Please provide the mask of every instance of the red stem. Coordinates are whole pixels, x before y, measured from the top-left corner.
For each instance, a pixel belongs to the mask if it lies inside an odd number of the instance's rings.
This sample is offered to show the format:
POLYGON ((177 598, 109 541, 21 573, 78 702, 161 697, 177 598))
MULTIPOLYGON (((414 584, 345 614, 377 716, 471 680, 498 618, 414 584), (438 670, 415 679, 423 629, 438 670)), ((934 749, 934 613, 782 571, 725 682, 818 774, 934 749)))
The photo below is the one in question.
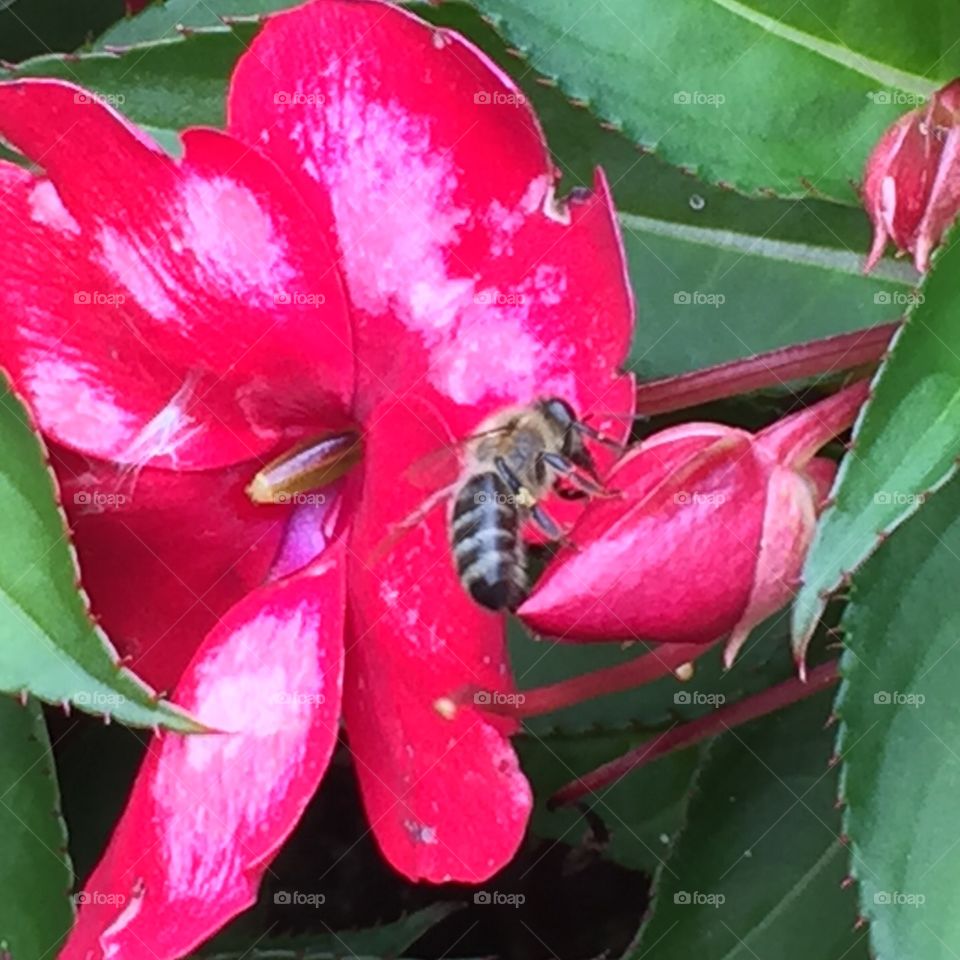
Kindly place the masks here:
POLYGON ((688 747, 820 692, 835 683, 839 678, 837 661, 831 661, 812 670, 805 683, 796 677, 732 704, 720 708, 689 723, 674 726, 665 732, 560 789, 550 800, 550 806, 569 805, 589 793, 595 792, 614 783, 632 771, 676 750, 688 747))
POLYGON ((705 644, 661 644, 651 651, 628 662, 577 676, 552 684, 505 696, 472 690, 458 700, 482 704, 483 711, 518 718, 530 717, 551 712, 597 697, 633 688, 673 673, 680 667, 700 657, 714 646, 714 642, 705 644))
POLYGON ((809 377, 835 373, 878 361, 882 358, 900 322, 895 322, 788 347, 675 376, 652 380, 639 384, 637 390, 637 411, 648 416, 679 410, 743 393, 770 387, 783 387, 787 382, 809 377))

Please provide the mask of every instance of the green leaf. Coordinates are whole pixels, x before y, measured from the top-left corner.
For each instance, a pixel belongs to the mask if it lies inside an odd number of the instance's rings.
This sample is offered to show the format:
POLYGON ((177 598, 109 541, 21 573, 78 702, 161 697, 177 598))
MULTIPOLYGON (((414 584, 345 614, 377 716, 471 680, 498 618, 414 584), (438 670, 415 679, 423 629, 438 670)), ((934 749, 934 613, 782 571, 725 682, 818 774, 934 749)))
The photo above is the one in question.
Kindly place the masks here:
POLYGON ((0 697, 0 890, 0 955, 15 960, 44 960, 55 955, 57 947, 72 923, 73 911, 70 896, 72 873, 66 850, 66 829, 60 814, 59 794, 49 739, 40 706, 34 702, 23 706, 9 697, 0 697))
MULTIPOLYGON (((547 810, 546 802, 557 789, 622 754, 657 732, 715 709, 718 704, 732 702, 790 676, 793 671, 788 649, 786 616, 778 616, 758 626, 732 669, 724 671, 718 648, 698 659, 692 679, 682 683, 671 675, 638 688, 584 702, 558 712, 526 720, 523 735, 515 740, 524 772, 533 784, 536 801, 531 827, 536 835, 575 844, 587 828, 580 812, 574 808, 547 810)), ((697 763, 697 750, 674 754, 638 776, 626 777, 589 802, 610 833, 610 841, 602 855, 629 868, 652 872, 658 868, 681 822, 685 801, 697 763)), ((625 650, 615 644, 567 644, 531 640, 517 623, 512 624, 509 636, 512 667, 522 689, 542 686, 642 656, 643 644, 625 650)))
POLYGON ((620 217, 634 290, 637 296, 639 321, 631 354, 631 366, 643 379, 677 374, 802 342, 896 320, 909 294, 910 272, 895 264, 872 276, 863 277, 861 255, 832 247, 821 240, 815 243, 784 241, 739 230, 695 226, 651 217, 622 213, 620 217))
POLYGON ((113 47, 126 46, 176 37, 182 28, 192 29, 213 27, 222 25, 225 18, 253 18, 299 5, 295 0, 209 0, 203 3, 196 0, 167 0, 167 2, 150 6, 137 15, 115 24, 100 37, 94 46, 101 50, 113 47))
POLYGON ((955 231, 935 258, 933 268, 909 312, 908 317, 876 379, 873 394, 854 433, 854 449, 843 459, 831 498, 834 504, 822 517, 804 569, 803 584, 794 604, 793 632, 797 647, 812 631, 825 606, 827 595, 876 548, 881 539, 920 507, 927 495, 945 482, 955 471, 955 460, 960 451, 960 357, 951 346, 960 342, 960 231, 955 231))
POLYGON ((797 343, 896 320, 919 276, 907 263, 888 259, 870 277, 862 274, 864 255, 871 239, 867 218, 861 210, 820 201, 789 202, 773 199, 751 199, 702 183, 651 155, 641 155, 625 136, 601 127, 588 110, 571 105, 559 90, 542 85, 528 62, 510 51, 493 29, 463 4, 445 3, 438 6, 413 5, 412 9, 432 22, 458 30, 483 49, 518 82, 542 122, 565 188, 592 185, 596 165, 605 170, 618 208, 637 304, 639 321, 629 364, 643 379, 671 375, 797 343))
POLYGON ((184 731, 199 729, 193 721, 167 703, 157 701, 149 689, 118 664, 116 656, 102 632, 91 623, 83 595, 78 591, 75 558, 68 539, 64 516, 56 505, 54 487, 41 445, 27 421, 23 408, 7 388, 0 387, 0 527, 4 531, 0 552, 0 691, 15 693, 27 691, 48 702, 70 704, 135 725, 161 725, 184 731))
POLYGON ((324 934, 311 934, 290 938, 265 938, 249 949, 232 952, 204 953, 195 960, 331 960, 335 958, 348 958, 354 960, 361 958, 385 958, 400 957, 431 929, 462 906, 456 903, 438 903, 388 924, 363 930, 334 931, 324 934))
POLYGON ((0 60, 16 61, 50 51, 70 51, 95 36, 124 14, 124 0, 70 0, 66 3, 61 0, 6 0, 0 3, 0 60))
POLYGON ((748 193, 769 188, 784 196, 803 196, 809 183, 818 192, 850 204, 857 201, 851 182, 858 181, 869 150, 889 123, 960 72, 960 50, 952 41, 960 32, 960 9, 947 0, 927 0, 919 6, 861 0, 838 6, 826 0, 794 5, 784 0, 689 0, 668 6, 653 0, 609 0, 586 11, 569 0, 476 0, 477 7, 494 18, 511 42, 526 53, 537 70, 555 78, 569 96, 588 102, 598 116, 622 127, 631 139, 657 150, 668 162, 693 169, 709 182, 726 182, 748 193))
MULTIPOLYGON (((756 627, 731 670, 724 670, 719 647, 698 658, 692 679, 682 683, 671 675, 636 689, 589 700, 555 712, 525 720, 525 731, 536 736, 595 734, 602 731, 612 734, 654 732, 668 724, 697 717, 722 701, 731 702, 793 675, 789 652, 787 616, 781 613, 756 627)), ((646 647, 640 643, 627 648, 611 643, 574 644, 532 639, 518 622, 511 621, 509 631, 511 667, 521 690, 540 687, 632 660, 642 655, 646 647)))
MULTIPOLYGON (((685 827, 658 879, 652 913, 629 957, 662 960, 733 960, 835 958, 866 960, 866 931, 853 932, 856 913, 854 891, 841 891, 840 884, 846 873, 846 854, 838 836, 840 814, 835 808, 837 776, 827 765, 831 752, 831 731, 822 729, 831 705, 829 692, 726 734, 715 741, 696 781, 685 827)), ((652 776, 659 762, 632 775, 637 779, 652 776)))
POLYGON ((178 131, 190 125, 224 126, 225 120, 225 96, 228 78, 237 59, 245 50, 258 28, 255 23, 239 23, 229 27, 222 27, 115 53, 99 53, 74 57, 49 56, 35 58, 0 74, 0 79, 33 76, 55 77, 69 81, 95 92, 137 123, 169 131, 178 131))
MULTIPOLYGON (((604 856, 628 868, 653 873, 667 854, 669 842, 681 825, 685 799, 697 765, 698 751, 689 750, 671 755, 651 768, 648 776, 628 776, 588 801, 593 813, 602 820, 610 835, 609 843, 602 851, 604 856)), ((648 735, 620 730, 598 730, 571 735, 558 734, 539 736, 529 734, 514 740, 524 771, 533 785, 537 801, 531 821, 531 830, 538 836, 562 841, 575 846, 587 828, 582 813, 573 806, 549 811, 545 803, 559 787, 636 747, 648 735)))
POLYGON ((921 957, 925 960, 950 960, 960 954, 960 915, 955 908, 960 892, 960 847, 957 842, 955 800, 960 792, 960 721, 956 693, 960 676, 960 605, 957 601, 957 577, 960 548, 960 483, 954 481, 918 516, 896 533, 854 579, 852 598, 845 615, 846 649, 842 662, 843 682, 837 708, 841 721, 839 749, 843 762, 844 829, 851 841, 853 873, 859 880, 860 911, 868 920, 874 955, 880 960, 921 957))

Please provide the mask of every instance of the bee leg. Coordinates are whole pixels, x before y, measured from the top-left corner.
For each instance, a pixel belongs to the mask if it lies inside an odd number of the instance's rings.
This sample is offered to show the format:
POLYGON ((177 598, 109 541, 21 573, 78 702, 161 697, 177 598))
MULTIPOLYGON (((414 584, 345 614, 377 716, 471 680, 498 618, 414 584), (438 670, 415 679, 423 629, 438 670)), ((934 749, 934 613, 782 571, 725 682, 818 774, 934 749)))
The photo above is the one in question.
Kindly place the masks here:
POLYGON ((601 484, 594 478, 589 475, 588 471, 563 455, 549 452, 541 455, 544 462, 551 466, 554 470, 586 495, 601 496, 606 492, 601 484))
POLYGON ((563 535, 562 531, 558 525, 548 513, 541 506, 537 505, 531 508, 530 517, 540 530, 553 541, 558 541, 563 539, 563 535))
POLYGON ((530 511, 530 518, 539 529, 552 541, 562 546, 567 547, 579 552, 580 548, 577 544, 570 540, 553 518, 539 505, 534 505, 530 511))
POLYGON ((529 495, 520 479, 509 466, 502 456, 497 456, 494 460, 494 464, 500 476, 507 485, 513 495, 519 500, 523 498, 525 494, 529 495))

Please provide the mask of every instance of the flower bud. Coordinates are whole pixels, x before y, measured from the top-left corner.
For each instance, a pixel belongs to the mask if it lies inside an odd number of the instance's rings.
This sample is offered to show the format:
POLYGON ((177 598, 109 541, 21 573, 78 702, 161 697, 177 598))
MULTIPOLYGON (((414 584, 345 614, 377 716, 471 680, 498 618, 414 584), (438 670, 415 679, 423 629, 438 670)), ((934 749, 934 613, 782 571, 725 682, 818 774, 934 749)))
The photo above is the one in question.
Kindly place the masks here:
POLYGON ((561 549, 518 614, 534 631, 569 641, 641 639, 669 643, 707 643, 728 634, 726 659, 729 664, 752 628, 786 604, 794 594, 823 500, 835 473, 834 463, 812 455, 830 438, 847 427, 867 392, 860 384, 756 434, 713 423, 692 423, 658 432, 622 457, 606 480, 611 496, 593 500, 569 535, 569 544, 561 549))
POLYGON ((904 115, 884 133, 868 159, 864 181, 864 204, 874 227, 873 244, 865 267, 868 273, 879 261, 889 239, 900 250, 912 253, 918 271, 926 271, 932 251, 960 209, 960 135, 957 125, 960 114, 960 80, 955 80, 935 93, 928 104, 904 115))

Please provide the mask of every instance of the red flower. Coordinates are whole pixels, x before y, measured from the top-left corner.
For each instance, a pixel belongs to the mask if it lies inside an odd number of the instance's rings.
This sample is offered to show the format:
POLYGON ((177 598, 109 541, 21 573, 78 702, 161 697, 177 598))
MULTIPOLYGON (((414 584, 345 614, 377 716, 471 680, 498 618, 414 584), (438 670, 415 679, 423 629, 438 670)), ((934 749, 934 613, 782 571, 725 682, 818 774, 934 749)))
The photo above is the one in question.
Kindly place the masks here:
POLYGON ((919 271, 926 271, 931 253, 960 209, 960 80, 955 80, 935 93, 927 105, 906 114, 885 132, 868 159, 864 182, 864 203, 874 226, 874 240, 866 265, 867 272, 880 260, 889 239, 899 250, 910 252, 919 271))
POLYGON ((518 613, 535 630, 567 640, 618 640, 640 638, 664 643, 705 644, 729 634, 726 656, 729 665, 752 628, 791 600, 815 526, 816 515, 834 475, 834 462, 812 455, 833 436, 847 428, 866 395, 866 385, 857 385, 755 434, 713 423, 693 423, 661 431, 627 454, 605 479, 618 496, 592 501, 570 533, 571 544, 557 556, 518 613))
MULTIPOLYGON (((444 718, 434 701, 466 686, 510 689, 503 620, 470 601, 454 574, 441 507, 384 551, 384 534, 425 498, 407 471, 426 452, 470 434, 490 413, 546 395, 560 395, 579 413, 632 410, 633 382, 617 374, 632 332, 632 308, 612 206, 599 172, 594 192, 561 204, 553 198, 556 176, 535 118, 513 83, 461 38, 382 3, 326 0, 271 18, 237 67, 230 90, 229 133, 189 131, 183 161, 175 162, 98 100, 63 82, 25 81, 0 85, 0 132, 44 172, 0 165, 0 289, 8 321, 0 331, 0 358, 51 443, 87 585, 103 624, 140 673, 221 734, 190 738, 158 734, 109 847, 91 878, 65 957, 171 958, 186 953, 254 899, 259 879, 323 776, 343 715, 371 825, 388 860, 412 879, 481 881, 508 861, 522 838, 532 798, 507 737, 512 727, 468 706, 444 718), (360 470, 313 502, 255 506, 242 492, 265 461, 331 430, 357 427, 367 451, 360 470)), ((607 434, 624 436, 626 420, 597 416, 592 422, 607 434)))

